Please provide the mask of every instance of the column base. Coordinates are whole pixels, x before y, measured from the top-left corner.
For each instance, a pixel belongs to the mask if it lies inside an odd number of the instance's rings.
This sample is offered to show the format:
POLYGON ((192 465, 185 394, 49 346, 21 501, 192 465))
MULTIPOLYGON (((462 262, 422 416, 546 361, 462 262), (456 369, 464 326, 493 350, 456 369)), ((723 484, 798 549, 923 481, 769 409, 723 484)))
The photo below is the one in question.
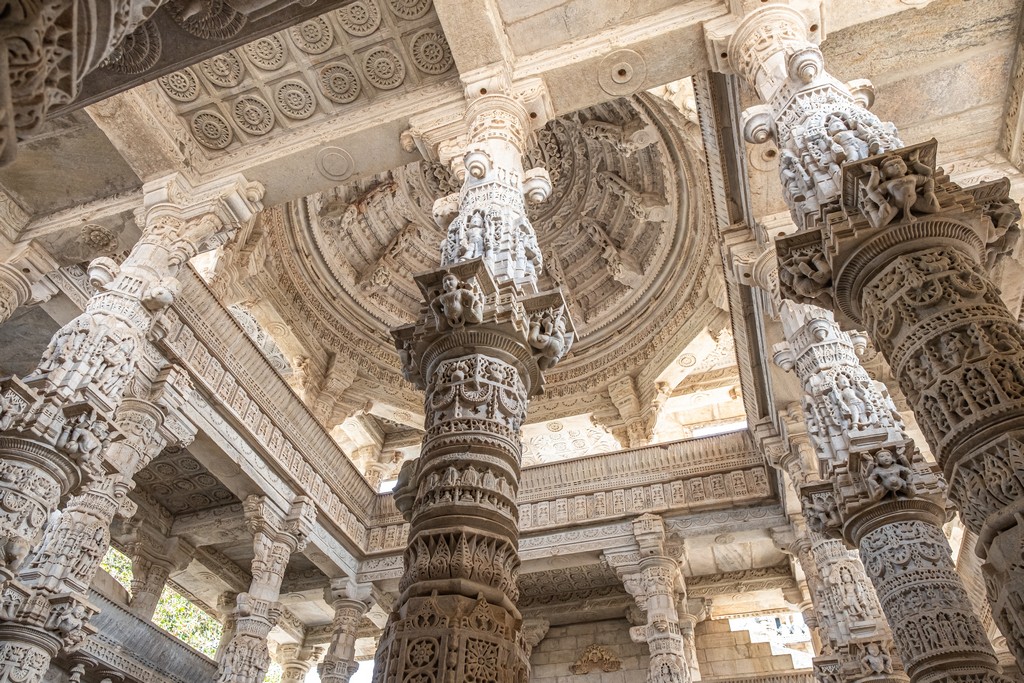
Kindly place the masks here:
POLYGON ((456 595, 435 595, 409 598, 391 618, 381 639, 376 660, 375 683, 399 683, 410 680, 432 681, 438 683, 520 683, 528 680, 529 665, 522 633, 522 620, 519 615, 487 602, 482 596, 475 600, 456 595))

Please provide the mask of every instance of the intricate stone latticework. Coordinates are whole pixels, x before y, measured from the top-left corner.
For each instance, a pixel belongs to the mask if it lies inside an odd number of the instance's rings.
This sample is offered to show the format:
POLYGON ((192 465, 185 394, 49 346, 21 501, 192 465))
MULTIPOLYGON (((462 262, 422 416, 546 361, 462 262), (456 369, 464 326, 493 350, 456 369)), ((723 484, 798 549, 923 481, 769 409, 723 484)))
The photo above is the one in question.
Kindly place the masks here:
POLYGON ((686 604, 685 582, 677 555, 679 547, 674 554, 666 542, 664 521, 656 515, 646 514, 633 521, 633 534, 637 544, 637 550, 620 553, 605 553, 606 560, 620 576, 626 589, 633 597, 639 610, 646 615, 646 624, 630 628, 630 636, 635 642, 647 644, 650 652, 648 683, 688 683, 701 677, 694 679, 692 672, 696 667, 693 627, 701 615, 687 612, 686 626, 689 632, 688 640, 681 626, 678 604, 686 604))
POLYGON ((400 595, 379 646, 374 677, 378 683, 414 680, 518 681, 527 678, 529 668, 518 607, 518 494, 521 459, 520 426, 525 418, 528 398, 542 389, 542 374, 568 352, 574 331, 560 292, 537 293, 537 279, 543 262, 523 200, 543 201, 551 190, 545 170, 523 171, 522 157, 528 146, 533 117, 524 105, 528 98, 492 94, 480 87, 480 96, 468 104, 462 142, 441 142, 440 153, 464 180, 461 192, 438 200, 433 214, 447 234, 441 248, 441 270, 416 277, 425 300, 418 323, 393 331, 407 378, 426 391, 426 432, 420 458, 403 466, 395 492, 395 503, 411 524, 400 595))
POLYGON ((247 683, 262 680, 270 664, 267 636, 281 616, 281 607, 278 601, 285 569, 292 553, 302 551, 316 516, 315 507, 307 498, 301 497, 295 499, 286 515, 277 511, 265 497, 251 496, 242 503, 247 524, 253 535, 254 556, 251 566, 252 581, 247 592, 239 593, 236 598, 234 614, 234 633, 220 655, 217 683, 247 683))
POLYGON ((372 605, 372 586, 365 584, 359 584, 346 580, 332 581, 331 586, 325 590, 325 599, 331 603, 335 611, 332 623, 332 638, 326 653, 318 669, 321 683, 348 683, 358 666, 355 660, 355 647, 360 621, 372 605))
MULTIPOLYGON (((841 331, 829 312, 813 306, 784 301, 780 310, 787 343, 777 346, 776 362, 799 375, 805 394, 804 409, 807 430, 819 459, 823 482, 804 486, 802 491, 811 530, 821 533, 835 531, 834 524, 840 521, 846 541, 858 549, 892 630, 895 648, 912 681, 998 679, 995 657, 954 566, 941 526, 945 519, 942 483, 906 433, 892 400, 873 382, 859 363, 851 336, 841 331)), ((853 620, 870 605, 865 601, 861 609, 855 592, 840 597, 853 620)), ((886 680, 884 661, 864 660, 866 666, 883 669, 871 672, 886 680)), ((845 587, 842 567, 837 567, 839 591, 854 590, 853 576, 845 587)), ((862 657, 883 657, 885 642, 876 644, 879 652, 863 652, 862 657)))

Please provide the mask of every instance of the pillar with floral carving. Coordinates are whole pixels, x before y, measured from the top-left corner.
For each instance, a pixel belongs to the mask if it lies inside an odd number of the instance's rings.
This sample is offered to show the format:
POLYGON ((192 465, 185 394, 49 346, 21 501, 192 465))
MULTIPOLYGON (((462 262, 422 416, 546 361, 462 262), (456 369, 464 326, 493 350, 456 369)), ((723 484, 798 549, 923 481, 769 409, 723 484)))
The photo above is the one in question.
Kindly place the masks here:
POLYGON ((270 655, 267 636, 281 616, 280 589, 285 570, 292 553, 302 551, 316 518, 315 505, 305 496, 296 497, 287 513, 281 513, 266 497, 253 495, 243 500, 243 510, 248 528, 252 532, 254 556, 251 565, 252 580, 248 591, 237 594, 234 612, 234 632, 220 655, 217 683, 261 683, 270 665, 270 655))
MULTIPOLYGON (((912 681, 956 681, 1001 680, 996 658, 953 563, 950 549, 941 527, 945 520, 944 482, 907 435, 892 401, 860 364, 851 337, 840 330, 831 313, 818 307, 783 301, 780 311, 787 342, 777 345, 775 359, 784 369, 796 371, 804 391, 803 409, 808 434, 818 456, 822 481, 800 488, 811 532, 826 534, 840 531, 850 545, 857 548, 892 631, 895 649, 912 681)), ((867 609, 869 602, 860 598, 849 567, 834 566, 840 606, 850 612, 867 609)), ((866 674, 884 675, 891 666, 884 642, 860 654, 866 674)))
POLYGON ((393 331, 406 377, 426 392, 426 431, 420 457, 402 467, 394 501, 411 525, 400 594, 377 651, 375 681, 392 683, 410 680, 482 680, 502 682, 526 680, 529 670, 518 607, 518 513, 516 505, 521 465, 521 430, 529 398, 541 390, 543 374, 568 351, 574 331, 561 293, 536 290, 543 259, 524 202, 546 199, 551 183, 544 169, 523 170, 522 159, 535 125, 543 125, 547 110, 533 106, 537 90, 495 94, 487 88, 468 89, 478 95, 469 102, 460 127, 447 123, 431 131, 414 123, 413 137, 426 146, 432 138, 463 184, 462 191, 436 201, 433 215, 444 232, 440 269, 415 278, 425 298, 418 323, 393 331))
POLYGON ((98 609, 86 600, 89 588, 110 543, 110 527, 116 515, 128 519, 135 513, 135 504, 126 497, 133 486, 132 476, 171 443, 178 444, 192 436, 190 432, 183 433, 178 422, 165 420, 166 412, 178 410, 184 401, 183 375, 172 370, 154 385, 150 401, 134 398, 124 399, 117 410, 114 423, 117 437, 104 447, 103 460, 111 469, 84 469, 82 484, 70 498, 57 519, 47 527, 41 544, 32 557, 8 583, 2 599, 0 628, 6 647, 0 654, 0 672, 30 672, 41 676, 57 652, 74 652, 92 630, 87 622, 98 609), (29 669, 25 662, 31 662, 37 669, 29 669))
POLYGON ((331 581, 331 586, 325 590, 325 599, 334 607, 334 617, 332 623, 332 638, 325 655, 318 669, 321 683, 348 683, 351 677, 358 667, 355 657, 355 647, 360 621, 372 605, 372 586, 368 584, 361 584, 345 579, 331 581))
POLYGON ((118 408, 144 354, 146 341, 160 315, 173 300, 179 288, 175 277, 180 269, 203 245, 228 239, 234 230, 261 209, 262 186, 234 176, 194 188, 177 175, 145 184, 144 204, 139 213, 143 235, 121 264, 103 256, 90 264, 89 277, 97 292, 87 302, 85 311, 55 334, 36 369, 25 378, 9 378, 0 387, 0 496, 7 502, 0 514, 0 579, 16 575, 31 549, 41 541, 44 525, 61 497, 75 491, 83 480, 95 479, 99 471, 125 470, 107 459, 108 445, 120 439, 112 423, 112 413, 118 408))
MULTIPOLYGON (((950 499, 959 507, 965 524, 979 536, 977 551, 985 558, 986 580, 992 611, 1020 665, 1024 660, 1024 457, 1024 334, 986 274, 1017 237, 1020 209, 1010 198, 1006 179, 961 189, 936 165, 936 141, 905 147, 892 124, 883 123, 866 109, 872 102, 870 83, 840 83, 827 72, 816 41, 820 39, 820 18, 813 7, 806 14, 782 5, 769 5, 738 19, 717 20, 708 26, 708 45, 718 68, 735 71, 747 79, 763 102, 743 114, 744 132, 750 142, 773 140, 780 150, 780 180, 799 232, 777 241, 782 295, 835 310, 844 326, 866 328, 874 345, 885 357, 906 396, 948 482, 950 499)), ((924 547, 938 541, 921 531, 924 547)))
MULTIPOLYGON (((686 658, 689 653, 695 656, 695 648, 688 653, 686 638, 682 632, 678 604, 686 602, 685 583, 678 558, 681 548, 666 542, 664 521, 658 515, 646 514, 633 521, 633 534, 636 541, 635 550, 605 553, 605 559, 621 578, 627 592, 634 598, 637 607, 646 617, 646 624, 632 627, 629 633, 634 642, 646 643, 650 653, 648 681, 660 683, 691 683, 694 679, 690 671, 697 666, 697 661, 686 658)), ((698 615, 690 615, 694 625, 698 615)))

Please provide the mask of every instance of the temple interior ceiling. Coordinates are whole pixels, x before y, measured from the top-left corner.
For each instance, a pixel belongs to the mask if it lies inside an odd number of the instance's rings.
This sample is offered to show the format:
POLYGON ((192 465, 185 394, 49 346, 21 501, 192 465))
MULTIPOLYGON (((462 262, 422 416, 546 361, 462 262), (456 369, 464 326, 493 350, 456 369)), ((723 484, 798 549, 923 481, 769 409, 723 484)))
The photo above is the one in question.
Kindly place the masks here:
MULTIPOLYGON (((98 256, 121 262, 141 236, 143 184, 173 172, 196 183, 238 172, 266 186, 263 211, 191 260, 181 280, 207 308, 161 319, 146 352, 188 367, 199 435, 188 448, 168 448, 135 474, 136 527, 117 521, 114 544, 129 550, 139 527, 178 536, 198 550, 171 578, 173 586, 213 615, 226 595, 249 590, 255 552, 243 508, 250 494, 291 495, 292 480, 337 505, 320 507, 315 539, 289 556, 280 593, 284 614, 270 637, 275 644, 328 643, 334 611, 323 588, 339 577, 373 581, 379 602, 359 623, 358 656, 372 654, 400 578, 408 526, 389 495, 403 463, 419 457, 424 435, 424 394, 406 379, 390 330, 419 319, 424 297, 413 277, 439 268, 439 246, 447 233, 434 218, 434 200, 459 192, 463 182, 422 139, 421 122, 462 120, 468 79, 507 78, 544 92, 543 125, 529 144, 523 168, 545 167, 551 175, 552 196, 528 210, 545 261, 538 289, 562 288, 577 334, 570 352, 547 372, 544 392, 532 398, 521 432, 524 489, 518 499, 524 557, 518 581, 524 615, 560 624, 623 618, 635 601, 609 560, 613 543, 634 543, 632 521, 646 511, 665 516, 666 541, 693 599, 709 600, 712 619, 793 609, 805 581, 780 528, 802 505, 746 434, 796 415, 803 391, 797 378, 774 365, 767 351, 785 340, 776 305, 722 264, 723 225, 749 202, 754 233, 767 243, 796 229, 780 187, 780 150, 772 143, 713 149, 740 120, 739 111, 760 101, 756 91, 730 74, 737 110, 730 120, 695 86, 710 66, 701 23, 729 11, 724 2, 492 0, 487 26, 465 0, 366 0, 290 5, 277 18, 240 18, 231 0, 194 21, 182 16, 185 0, 170 0, 153 23, 166 49, 153 55, 143 45, 91 74, 79 105, 65 109, 19 143, 17 161, 0 169, 0 246, 31 241, 62 269, 34 284, 30 301, 0 327, 0 374, 30 375, 49 341, 105 284, 86 264, 98 256), (256 376, 279 384, 242 390, 224 359, 244 348, 256 376), (222 308, 232 337, 203 336, 204 313, 222 308), (738 160, 745 185, 722 196, 724 166, 738 160), (486 70, 497 58, 508 68, 499 77, 486 70), (286 427, 318 438, 300 442, 286 427), (692 439, 710 437, 698 455, 692 439), (176 324, 181 337, 162 337, 176 324), (201 359, 186 354, 205 344, 201 359), (612 466, 600 456, 622 455, 612 466)), ((956 182, 970 184, 1009 176, 1012 199, 1024 199, 1024 157, 1008 140, 1020 135, 1024 80, 1020 0, 826 0, 821 49, 828 69, 840 80, 868 78, 875 84, 873 113, 898 125, 904 143, 941 140, 939 163, 956 182)), ((870 346, 858 357, 872 379, 885 381, 928 461, 935 461, 883 355, 870 346)), ((1004 302, 1016 316, 1024 297, 1020 246, 993 270, 1004 302)))

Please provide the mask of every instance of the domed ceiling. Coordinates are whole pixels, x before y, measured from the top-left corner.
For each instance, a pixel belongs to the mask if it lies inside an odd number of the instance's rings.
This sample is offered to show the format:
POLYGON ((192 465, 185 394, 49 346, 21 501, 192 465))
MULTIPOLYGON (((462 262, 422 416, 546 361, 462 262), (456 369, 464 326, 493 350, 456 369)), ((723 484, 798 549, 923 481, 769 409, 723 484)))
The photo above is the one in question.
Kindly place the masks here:
MULTIPOLYGON (((718 312, 708 300, 706 286, 713 242, 692 123, 659 98, 643 95, 599 105, 553 121, 540 131, 525 167, 542 166, 549 170, 555 191, 547 201, 530 209, 546 263, 541 288, 563 287, 579 334, 571 353, 549 374, 545 395, 535 402, 530 414, 579 414, 595 403, 607 382, 626 375, 637 377, 641 395, 656 376, 702 328, 707 319, 718 312)), ((414 395, 402 379, 388 329, 415 321, 422 301, 412 276, 438 267, 442 231, 431 218, 434 200, 459 189, 449 170, 437 163, 421 162, 303 199, 269 214, 263 225, 270 237, 265 284, 278 291, 276 308, 310 356, 324 351, 350 355, 365 382, 390 386, 411 399, 414 395)))

